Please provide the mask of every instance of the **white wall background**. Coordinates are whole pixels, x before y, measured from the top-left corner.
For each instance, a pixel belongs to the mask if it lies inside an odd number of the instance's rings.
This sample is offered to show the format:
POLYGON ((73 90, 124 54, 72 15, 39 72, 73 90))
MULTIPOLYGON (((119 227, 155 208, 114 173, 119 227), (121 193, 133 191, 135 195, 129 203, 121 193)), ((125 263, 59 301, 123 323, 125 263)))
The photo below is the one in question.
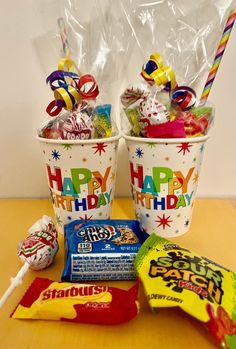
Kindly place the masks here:
MULTIPOLYGON (((0 197, 23 197, 27 198, 32 197, 42 198, 48 196, 48 192, 42 159, 38 144, 35 138, 37 128, 45 118, 44 110, 51 98, 51 93, 45 83, 46 76, 34 47, 34 40, 44 32, 43 24, 39 15, 35 0, 23 0, 19 1, 1 1, 0 26, 1 60, 0 111, 0 197)), ((216 115, 215 124, 206 148, 199 187, 198 195, 206 197, 236 197, 236 113, 235 109, 236 97, 235 91, 236 73, 235 65, 236 59, 236 28, 234 28, 225 54, 222 61, 210 98, 216 107, 216 115)), ((129 175, 127 152, 122 141, 120 145, 116 191, 116 196, 130 196, 130 188, 127 179, 129 175)))

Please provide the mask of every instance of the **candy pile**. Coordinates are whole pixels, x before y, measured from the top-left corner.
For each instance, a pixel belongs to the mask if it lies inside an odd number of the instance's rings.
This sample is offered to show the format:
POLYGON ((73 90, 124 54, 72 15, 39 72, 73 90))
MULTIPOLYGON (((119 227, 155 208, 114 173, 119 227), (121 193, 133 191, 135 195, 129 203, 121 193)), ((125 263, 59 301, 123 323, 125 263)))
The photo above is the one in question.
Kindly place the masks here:
POLYGON ((48 106, 46 110, 48 114, 52 117, 38 132, 39 137, 54 139, 77 140, 84 140, 94 138, 105 138, 110 137, 112 133, 111 112, 111 104, 100 105, 96 106, 96 99, 99 93, 99 88, 93 76, 88 74, 82 75, 73 61, 67 58, 59 60, 58 69, 49 75, 46 80, 54 94, 54 100, 48 106), (67 112, 61 113, 64 108, 67 112))
POLYGON ((132 128, 131 135, 135 136, 153 138, 179 138, 203 136, 208 132, 213 116, 213 108, 209 106, 201 105, 196 106, 197 99, 195 91, 191 88, 187 86, 177 86, 175 75, 171 68, 164 65, 163 61, 159 53, 155 53, 150 56, 150 60, 143 66, 141 75, 147 83, 146 85, 141 84, 137 86, 131 86, 124 91, 120 98, 122 103, 124 112, 130 123, 132 128))
MULTIPOLYGON (((203 323, 220 347, 227 349, 235 349, 236 337, 236 310, 235 306, 236 288, 236 274, 216 263, 191 251, 165 239, 153 234, 148 237, 141 231, 137 221, 131 220, 76 220, 65 226, 65 239, 66 255, 65 268, 62 275, 62 282, 37 277, 32 283, 10 317, 21 319, 40 319, 113 325, 122 323, 132 319, 139 314, 139 303, 138 298, 139 280, 128 290, 102 285, 80 283, 86 280, 120 280, 123 272, 123 279, 132 279, 136 276, 142 283, 151 309, 155 310, 161 307, 178 307, 203 323)), ((19 244, 18 255, 32 269, 42 269, 51 263, 58 249, 56 231, 50 217, 44 216, 42 221, 38 222, 31 228, 29 237, 19 244)))

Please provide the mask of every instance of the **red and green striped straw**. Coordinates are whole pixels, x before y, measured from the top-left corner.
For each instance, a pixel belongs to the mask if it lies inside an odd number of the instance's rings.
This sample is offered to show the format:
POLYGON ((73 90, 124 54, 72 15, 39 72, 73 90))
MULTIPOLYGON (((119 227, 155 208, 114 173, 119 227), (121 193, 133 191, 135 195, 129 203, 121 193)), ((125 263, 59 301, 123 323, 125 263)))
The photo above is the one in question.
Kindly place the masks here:
POLYGON ((236 18, 236 9, 235 9, 231 11, 226 23, 220 42, 216 52, 212 67, 211 68, 205 85, 200 99, 200 104, 205 104, 207 100, 213 84, 215 78, 221 61, 225 50, 236 18))

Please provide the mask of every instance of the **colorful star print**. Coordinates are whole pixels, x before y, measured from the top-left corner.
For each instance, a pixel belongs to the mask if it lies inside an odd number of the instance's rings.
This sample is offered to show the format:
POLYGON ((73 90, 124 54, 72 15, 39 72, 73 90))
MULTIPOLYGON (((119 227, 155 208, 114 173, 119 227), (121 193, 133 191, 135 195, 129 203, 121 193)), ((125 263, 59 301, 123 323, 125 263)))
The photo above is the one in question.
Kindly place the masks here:
POLYGON ((136 148, 135 153, 138 158, 142 158, 144 154, 142 149, 139 147, 140 148, 136 148))
POLYGON ((82 216, 80 217, 79 218, 79 219, 84 220, 91 220, 93 216, 92 215, 88 217, 88 216, 86 213, 83 218, 82 216))
POLYGON ((97 149, 96 150, 94 153, 95 155, 98 151, 100 157, 103 151, 104 153, 106 152, 105 147, 106 149, 107 145, 106 146, 104 142, 102 143, 96 143, 96 145, 91 148, 97 149))
POLYGON ((152 148, 151 149, 156 147, 156 144, 154 143, 148 143, 148 147, 152 148))
POLYGON ((196 172, 193 178, 193 182, 196 184, 198 182, 199 178, 199 174, 196 172))
POLYGON ((112 172, 111 175, 111 181, 114 181, 115 179, 115 174, 116 176, 115 172, 112 172))
POLYGON ((60 159, 61 153, 60 155, 59 151, 53 150, 51 154, 54 160, 56 160, 56 161, 60 159))
POLYGON ((184 156, 186 152, 190 152, 189 148, 193 146, 191 145, 187 142, 185 143, 180 143, 182 144, 176 147, 181 149, 178 151, 178 153, 183 152, 183 154, 184 156))
POLYGON ((63 224, 63 221, 62 221, 60 216, 58 215, 56 215, 56 223, 60 226, 64 225, 63 224))
POLYGON ((165 218, 165 214, 164 213, 162 217, 158 216, 157 216, 159 220, 154 221, 160 224, 158 224, 158 227, 161 226, 163 226, 163 229, 165 229, 165 225, 166 226, 170 227, 171 225, 169 224, 173 221, 171 219, 170 221, 170 216, 166 217, 165 218))
POLYGON ((190 222, 188 218, 187 220, 186 220, 184 225, 186 226, 184 227, 188 227, 188 226, 190 222))
POLYGON ((68 150, 72 149, 72 144, 63 144, 64 149, 68 150))

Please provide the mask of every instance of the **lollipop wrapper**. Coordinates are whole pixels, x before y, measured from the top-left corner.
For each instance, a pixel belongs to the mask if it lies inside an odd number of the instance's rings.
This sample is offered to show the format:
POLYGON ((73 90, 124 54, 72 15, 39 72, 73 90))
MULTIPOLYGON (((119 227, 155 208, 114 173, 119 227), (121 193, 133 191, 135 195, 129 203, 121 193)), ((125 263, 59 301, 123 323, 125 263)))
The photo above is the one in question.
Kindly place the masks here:
POLYGON ((217 344, 225 348, 235 349, 236 341, 236 274, 218 264, 187 249, 181 247, 165 239, 153 234, 144 242, 139 251, 135 261, 135 269, 143 284, 150 307, 154 310, 161 307, 179 307, 184 311, 201 321, 209 331, 217 344))
POLYGON ((116 130, 112 128, 111 113, 111 105, 108 104, 95 106, 95 101, 94 103, 80 102, 74 110, 61 112, 57 117, 52 118, 44 120, 43 126, 39 128, 38 133, 39 137, 51 139, 68 140, 84 140, 96 138, 106 138, 110 137, 114 131, 116 130))
POLYGON ((138 314, 139 306, 137 299, 138 287, 138 283, 134 284, 128 291, 113 287, 61 282, 57 282, 42 278, 36 278, 31 285, 17 307, 14 311, 11 317, 19 319, 30 319, 55 320, 71 322, 88 323, 108 325, 113 325, 125 322, 130 320, 138 314))
POLYGON ((213 106, 209 105, 207 106, 202 107, 204 106, 195 107, 188 111, 175 111, 175 120, 182 121, 184 124, 184 128, 186 136, 187 137, 191 137, 200 136, 204 135, 208 133, 213 123, 214 118, 214 114, 215 112, 213 106))
POLYGON ((30 268, 36 270, 40 270, 45 268, 49 266, 53 261, 58 251, 59 247, 57 239, 57 231, 54 225, 53 220, 49 217, 45 215, 40 219, 28 230, 29 234, 27 238, 19 242, 17 250, 17 253, 23 263, 27 262, 30 266, 30 268))
POLYGON ((158 125, 147 126, 146 130, 146 134, 148 138, 184 138, 187 136, 186 135, 184 127, 184 121, 182 120, 175 120, 172 122, 168 122, 164 124, 158 125))

